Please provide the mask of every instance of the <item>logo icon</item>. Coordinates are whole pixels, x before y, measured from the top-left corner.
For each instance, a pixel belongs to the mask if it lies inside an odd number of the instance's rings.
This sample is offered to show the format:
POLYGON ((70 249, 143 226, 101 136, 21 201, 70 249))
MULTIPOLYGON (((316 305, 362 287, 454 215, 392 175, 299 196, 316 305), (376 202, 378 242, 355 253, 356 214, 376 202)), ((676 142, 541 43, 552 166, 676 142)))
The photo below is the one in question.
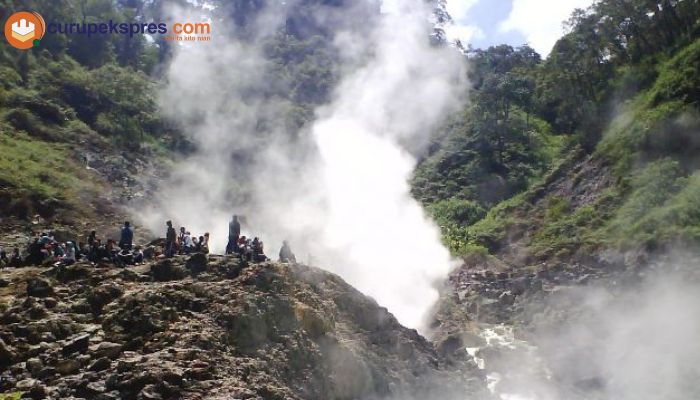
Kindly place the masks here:
POLYGON ((12 46, 19 49, 27 49, 38 46, 39 42, 44 35, 46 30, 46 25, 42 16, 35 12, 18 12, 11 15, 7 20, 5 24, 5 37, 12 46))

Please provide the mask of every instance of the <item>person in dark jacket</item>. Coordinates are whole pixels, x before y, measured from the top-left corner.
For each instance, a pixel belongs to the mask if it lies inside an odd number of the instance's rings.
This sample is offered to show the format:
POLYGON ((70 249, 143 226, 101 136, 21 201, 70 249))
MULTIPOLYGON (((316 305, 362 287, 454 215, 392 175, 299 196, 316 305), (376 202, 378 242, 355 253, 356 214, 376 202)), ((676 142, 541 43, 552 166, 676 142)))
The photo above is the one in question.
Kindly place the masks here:
POLYGON ((177 234, 175 230, 172 225, 172 221, 166 221, 167 229, 166 236, 165 257, 173 257, 176 250, 176 246, 177 234))
POLYGON ((241 229, 240 223, 239 223, 237 215, 233 215, 232 221, 229 223, 229 227, 228 242, 226 249, 226 254, 231 254, 237 252, 238 248, 238 243, 240 235, 241 229))
POLYGON ((283 241, 283 245, 279 253, 279 258, 280 262, 287 263, 296 263, 296 259, 287 241, 283 241))
POLYGON ((130 226, 130 222, 126 221, 123 226, 121 230, 121 237, 118 246, 122 249, 131 250, 133 243, 134 232, 130 226))
POLYGON ((92 230, 94 231, 91 231, 87 240, 87 243, 90 248, 92 248, 96 243, 97 242, 96 231, 92 230))
POLYGON ((9 260, 9 262, 7 266, 10 267, 17 268, 22 266, 22 259, 21 257, 19 248, 15 247, 9 260))

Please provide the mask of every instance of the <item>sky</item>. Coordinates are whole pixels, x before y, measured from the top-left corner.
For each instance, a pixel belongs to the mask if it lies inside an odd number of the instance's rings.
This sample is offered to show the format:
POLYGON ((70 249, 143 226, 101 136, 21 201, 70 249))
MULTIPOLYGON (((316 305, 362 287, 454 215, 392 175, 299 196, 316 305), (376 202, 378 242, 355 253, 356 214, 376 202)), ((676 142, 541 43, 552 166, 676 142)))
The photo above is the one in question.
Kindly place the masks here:
POLYGON ((456 24, 446 30, 450 39, 460 39, 464 45, 469 44, 477 48, 485 48, 492 45, 505 44, 516 46, 528 44, 544 57, 548 55, 556 41, 564 34, 563 23, 576 8, 585 8, 591 5, 595 0, 447 0, 447 9, 456 24))

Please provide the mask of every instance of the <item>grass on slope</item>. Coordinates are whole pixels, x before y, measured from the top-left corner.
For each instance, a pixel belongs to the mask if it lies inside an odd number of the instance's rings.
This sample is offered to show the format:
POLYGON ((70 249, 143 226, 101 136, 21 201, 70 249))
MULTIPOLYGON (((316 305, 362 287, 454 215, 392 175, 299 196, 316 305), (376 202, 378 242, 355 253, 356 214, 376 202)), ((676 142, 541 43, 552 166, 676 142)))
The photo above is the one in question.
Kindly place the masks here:
POLYGON ((94 195, 99 186, 90 172, 73 160, 70 145, 65 143, 47 142, 34 139, 22 131, 11 131, 5 126, 0 128, 0 191, 9 210, 21 216, 37 212, 47 215, 51 215, 52 209, 35 210, 35 205, 47 201, 47 208, 55 207, 59 203, 75 210, 80 209, 84 199, 90 195, 94 195))

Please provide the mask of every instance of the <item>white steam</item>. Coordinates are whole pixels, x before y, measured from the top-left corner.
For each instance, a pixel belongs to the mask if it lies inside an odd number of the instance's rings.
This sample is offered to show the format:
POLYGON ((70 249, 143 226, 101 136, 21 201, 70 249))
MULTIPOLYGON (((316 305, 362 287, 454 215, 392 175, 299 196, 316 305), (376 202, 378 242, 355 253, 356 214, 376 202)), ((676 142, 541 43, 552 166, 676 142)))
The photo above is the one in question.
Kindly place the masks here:
MULTIPOLYGON (((234 213, 244 216, 243 234, 258 236, 265 242, 267 255, 274 259, 283 239, 288 239, 299 259, 333 271, 389 309, 406 326, 420 328, 438 294, 432 284, 445 278, 453 262, 440 241, 439 232, 410 194, 408 181, 416 163, 414 154, 423 148, 432 129, 460 105, 466 90, 464 59, 454 50, 430 45, 429 8, 422 2, 398 1, 393 14, 383 14, 361 32, 348 28, 337 34, 334 43, 342 57, 341 78, 329 103, 316 109, 315 120, 307 125, 295 143, 284 130, 283 116, 289 111, 290 103, 263 95, 275 83, 266 81, 264 72, 269 66, 260 45, 285 18, 271 13, 262 16, 266 26, 246 42, 216 36, 212 42, 180 46, 169 68, 169 82, 163 93, 163 109, 181 124, 199 148, 196 153, 174 166, 171 180, 163 185, 160 198, 147 214, 147 224, 158 233, 168 218, 198 235, 210 231, 215 251, 224 251, 228 222, 234 213), (260 118, 269 122, 262 129, 260 118)), ((224 21, 215 21, 212 29, 222 32, 224 21)), ((354 18, 351 9, 342 18, 354 18)), ((363 20, 347 26, 362 26, 363 20)))
POLYGON ((561 288, 544 301, 536 301, 528 306, 533 314, 529 344, 503 336, 504 342, 484 352, 487 357, 486 365, 498 398, 505 400, 575 400, 579 399, 622 400, 675 400, 699 398, 700 394, 700 315, 697 311, 700 306, 700 281, 696 272, 698 265, 690 265, 690 272, 680 273, 671 265, 665 265, 663 269, 649 274, 637 283, 619 288, 611 278, 607 287, 601 286, 561 288))

